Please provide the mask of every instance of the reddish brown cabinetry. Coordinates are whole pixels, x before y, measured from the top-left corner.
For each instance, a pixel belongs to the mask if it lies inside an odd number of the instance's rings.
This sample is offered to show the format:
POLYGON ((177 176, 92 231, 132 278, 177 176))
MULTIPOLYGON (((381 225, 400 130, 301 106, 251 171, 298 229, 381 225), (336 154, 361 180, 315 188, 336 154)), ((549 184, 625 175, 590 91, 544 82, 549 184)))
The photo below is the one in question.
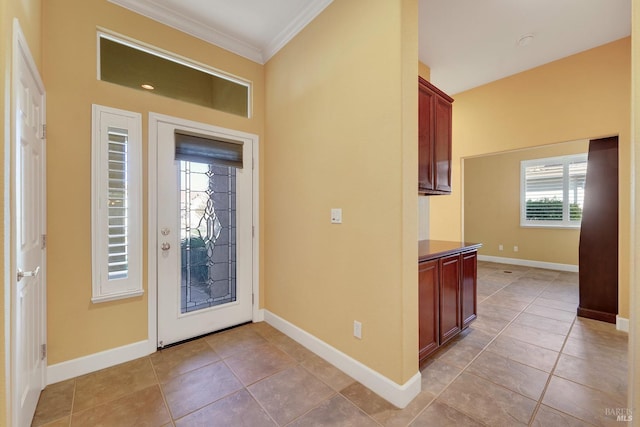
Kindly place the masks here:
POLYGON ((438 315, 439 308, 438 285, 438 260, 432 260, 423 262, 419 264, 419 304, 420 308, 419 325, 419 339, 420 345, 419 358, 421 360, 436 350, 439 344, 439 338, 438 315))
POLYGON ((477 316, 477 259, 477 251, 463 252, 461 256, 462 260, 461 296, 461 309, 462 329, 466 328, 477 316))
POLYGON ((440 314, 439 319, 440 329, 439 344, 441 345, 447 342, 461 331, 460 305, 460 288, 461 266, 460 255, 456 254, 441 258, 439 259, 440 268, 440 280, 439 284, 440 294, 440 314))
POLYGON ((427 81, 419 77, 419 189, 419 193, 427 195, 444 194, 451 194, 451 143, 452 121, 452 107, 453 99, 427 81))
POLYGON ((477 249, 482 245, 476 244, 428 240, 420 242, 419 275, 419 359, 422 364, 438 347, 449 341, 470 324, 476 317, 477 259, 477 249))

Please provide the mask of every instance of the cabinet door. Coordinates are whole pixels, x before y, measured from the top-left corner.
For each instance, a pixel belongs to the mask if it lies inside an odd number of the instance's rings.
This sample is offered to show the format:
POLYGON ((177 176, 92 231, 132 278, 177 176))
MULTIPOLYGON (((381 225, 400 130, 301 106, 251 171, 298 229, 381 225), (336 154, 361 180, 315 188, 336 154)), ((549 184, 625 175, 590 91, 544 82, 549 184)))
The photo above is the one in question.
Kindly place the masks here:
POLYGON ((448 101, 439 96, 435 97, 434 132, 434 169, 435 191, 451 193, 451 176, 452 146, 451 142, 452 124, 452 104, 448 101))
POLYGON ((440 334, 440 345, 442 345, 461 331, 460 298, 461 254, 451 255, 440 259, 440 308, 439 312, 440 334))
POLYGON ((435 101, 435 94, 423 84, 419 84, 419 137, 418 141, 419 145, 418 153, 419 161, 419 190, 434 190, 434 160, 433 156, 434 118, 433 106, 435 101))
POLYGON ((419 266, 419 360, 421 361, 433 352, 438 346, 438 264, 438 260, 421 262, 419 266))
POLYGON ((461 297, 462 329, 466 328, 476 317, 477 286, 477 251, 470 252, 462 253, 462 270, 461 293, 461 297))

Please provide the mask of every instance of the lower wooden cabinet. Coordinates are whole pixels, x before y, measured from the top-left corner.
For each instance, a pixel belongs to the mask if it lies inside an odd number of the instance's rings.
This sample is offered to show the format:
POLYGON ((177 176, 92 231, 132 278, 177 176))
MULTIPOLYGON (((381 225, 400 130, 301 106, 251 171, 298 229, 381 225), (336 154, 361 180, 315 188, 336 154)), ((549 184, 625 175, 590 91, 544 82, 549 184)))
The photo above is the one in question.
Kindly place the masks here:
POLYGON ((467 327, 477 316, 477 251, 473 251, 469 252, 461 253, 462 263, 461 294, 461 320, 463 329, 467 327))
POLYGON ((456 336, 476 318, 477 266, 477 250, 451 254, 419 263, 419 359, 422 364, 436 349, 456 336))
POLYGON ((439 335, 438 314, 439 308, 438 269, 438 260, 419 263, 419 308, 420 312, 419 317, 419 359, 422 360, 438 348, 439 342, 439 335))
POLYGON ((460 255, 458 254, 442 258, 439 261, 440 274, 439 281, 440 296, 439 327, 440 331, 439 338, 439 344, 442 345, 458 334, 462 330, 460 314, 460 290, 461 264, 460 255))

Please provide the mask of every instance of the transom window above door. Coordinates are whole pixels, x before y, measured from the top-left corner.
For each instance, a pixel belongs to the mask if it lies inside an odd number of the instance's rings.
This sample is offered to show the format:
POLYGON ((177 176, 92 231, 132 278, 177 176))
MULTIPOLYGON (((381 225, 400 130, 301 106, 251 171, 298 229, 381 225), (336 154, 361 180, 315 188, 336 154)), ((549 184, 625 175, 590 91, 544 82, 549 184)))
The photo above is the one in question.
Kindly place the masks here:
POLYGON ((245 117, 250 117, 251 84, 249 82, 168 52, 104 32, 98 32, 98 76, 100 80, 140 90, 245 117))

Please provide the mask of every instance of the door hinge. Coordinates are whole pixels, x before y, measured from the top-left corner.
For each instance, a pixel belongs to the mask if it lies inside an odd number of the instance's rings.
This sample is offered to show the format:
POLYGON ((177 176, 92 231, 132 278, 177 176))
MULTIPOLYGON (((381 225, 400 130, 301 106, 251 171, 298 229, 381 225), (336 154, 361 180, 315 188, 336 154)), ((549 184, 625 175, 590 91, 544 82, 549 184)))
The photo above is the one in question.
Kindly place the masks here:
POLYGON ((46 139, 47 130, 47 126, 46 124, 42 124, 42 135, 41 139, 46 139))
POLYGON ((252 293, 252 306, 255 305, 255 294, 252 293))
POLYGON ((252 237, 255 237, 255 226, 252 226, 252 237))
POLYGON ((47 240, 47 236, 48 235, 44 234, 42 235, 41 236, 41 249, 46 249, 47 240))
POLYGON ((47 344, 42 344, 41 347, 41 360, 44 360, 46 358, 47 354, 47 344))
POLYGON ((252 170, 256 169, 255 168, 255 160, 256 159, 252 158, 252 170))

